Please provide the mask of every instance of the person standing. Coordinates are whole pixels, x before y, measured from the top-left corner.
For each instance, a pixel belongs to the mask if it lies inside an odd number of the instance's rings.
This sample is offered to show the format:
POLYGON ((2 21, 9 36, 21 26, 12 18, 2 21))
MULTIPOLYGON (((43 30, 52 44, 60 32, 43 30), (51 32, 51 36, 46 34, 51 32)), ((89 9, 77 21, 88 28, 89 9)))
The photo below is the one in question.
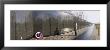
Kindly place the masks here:
POLYGON ((54 33, 55 35, 59 35, 59 31, 57 27, 54 33))

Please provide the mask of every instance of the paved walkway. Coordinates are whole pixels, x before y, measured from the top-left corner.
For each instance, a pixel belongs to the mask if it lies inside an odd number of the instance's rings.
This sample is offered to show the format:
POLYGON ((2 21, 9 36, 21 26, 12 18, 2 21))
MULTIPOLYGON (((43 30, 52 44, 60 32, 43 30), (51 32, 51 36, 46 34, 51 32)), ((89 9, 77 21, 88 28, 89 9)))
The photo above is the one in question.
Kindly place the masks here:
POLYGON ((96 40, 98 38, 98 34, 96 30, 96 27, 93 23, 93 25, 87 28, 87 30, 80 35, 75 38, 74 40, 96 40))

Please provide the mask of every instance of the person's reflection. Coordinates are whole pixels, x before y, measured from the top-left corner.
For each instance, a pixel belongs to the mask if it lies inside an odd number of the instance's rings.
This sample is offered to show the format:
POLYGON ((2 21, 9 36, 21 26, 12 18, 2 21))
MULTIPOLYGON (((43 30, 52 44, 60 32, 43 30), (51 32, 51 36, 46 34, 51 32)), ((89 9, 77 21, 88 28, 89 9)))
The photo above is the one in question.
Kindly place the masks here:
POLYGON ((56 28, 56 30, 54 32, 55 35, 59 35, 60 34, 58 28, 56 28))

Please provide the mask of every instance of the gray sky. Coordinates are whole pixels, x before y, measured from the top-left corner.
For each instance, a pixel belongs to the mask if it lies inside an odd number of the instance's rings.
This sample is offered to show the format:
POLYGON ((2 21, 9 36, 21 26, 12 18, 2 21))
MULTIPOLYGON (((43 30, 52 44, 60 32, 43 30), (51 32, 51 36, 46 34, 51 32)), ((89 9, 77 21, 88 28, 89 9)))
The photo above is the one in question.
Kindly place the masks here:
POLYGON ((100 23, 100 11, 86 11, 84 12, 86 20, 93 23, 100 23))
MULTIPOLYGON (((83 18, 89 22, 94 23, 100 23, 100 11, 96 10, 97 11, 72 11, 72 14, 73 12, 76 16, 77 14, 77 12, 83 12, 84 16, 83 18)), ((60 14, 65 15, 69 15, 66 13, 61 12, 60 14)))

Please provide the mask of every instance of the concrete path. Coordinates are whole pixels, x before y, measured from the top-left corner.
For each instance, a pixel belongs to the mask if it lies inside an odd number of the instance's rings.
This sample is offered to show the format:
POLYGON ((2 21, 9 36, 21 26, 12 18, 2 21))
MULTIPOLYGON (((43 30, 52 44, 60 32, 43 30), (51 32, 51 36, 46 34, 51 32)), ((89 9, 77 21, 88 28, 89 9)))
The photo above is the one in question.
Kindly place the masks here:
POLYGON ((91 26, 87 28, 87 30, 75 38, 74 40, 96 40, 98 35, 96 31, 96 26, 94 24, 92 25, 91 26))

